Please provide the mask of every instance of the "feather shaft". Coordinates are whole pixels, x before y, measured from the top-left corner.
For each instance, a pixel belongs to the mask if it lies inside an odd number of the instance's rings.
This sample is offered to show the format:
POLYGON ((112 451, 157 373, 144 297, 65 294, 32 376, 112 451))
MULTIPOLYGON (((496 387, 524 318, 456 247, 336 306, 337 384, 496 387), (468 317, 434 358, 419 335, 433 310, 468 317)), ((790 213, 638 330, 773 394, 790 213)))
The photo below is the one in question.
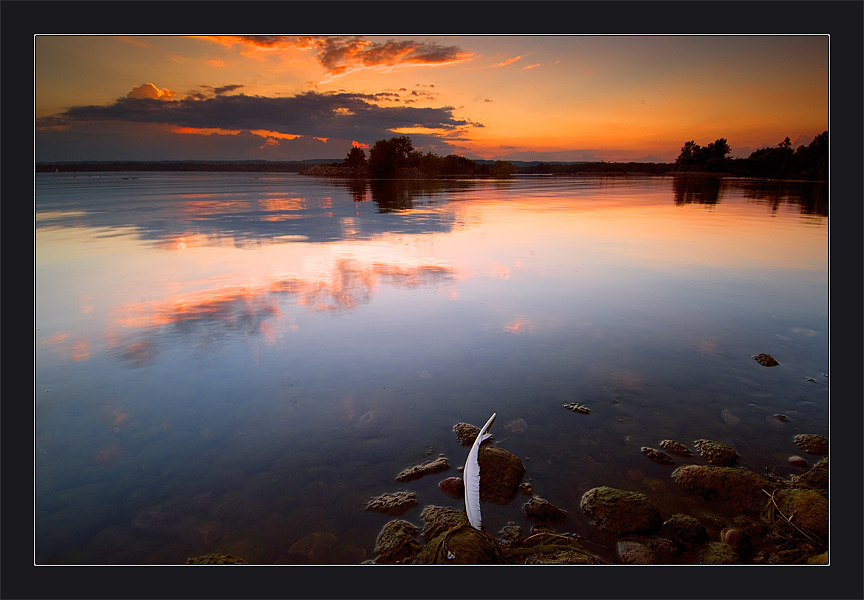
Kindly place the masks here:
POLYGON ((482 525, 480 506, 480 469, 478 457, 481 443, 492 436, 488 431, 496 416, 494 412, 487 422, 479 432, 468 455, 463 472, 465 505, 469 523, 476 529, 480 530, 482 525))

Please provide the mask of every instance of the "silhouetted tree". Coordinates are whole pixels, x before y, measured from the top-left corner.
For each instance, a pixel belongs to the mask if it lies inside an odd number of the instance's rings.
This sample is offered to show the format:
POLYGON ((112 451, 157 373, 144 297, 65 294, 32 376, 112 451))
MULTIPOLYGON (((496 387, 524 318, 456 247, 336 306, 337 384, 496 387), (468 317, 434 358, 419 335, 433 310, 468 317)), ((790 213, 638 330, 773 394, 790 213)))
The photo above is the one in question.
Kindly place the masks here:
POLYGON ((352 166, 365 166, 367 161, 365 152, 362 148, 356 147, 352 147, 344 160, 344 164, 352 166))
POLYGON ((369 161, 369 168, 372 175, 376 177, 386 177, 391 175, 399 168, 406 167, 408 158, 414 151, 411 140, 408 136, 400 136, 384 140, 377 140, 370 150, 369 161))

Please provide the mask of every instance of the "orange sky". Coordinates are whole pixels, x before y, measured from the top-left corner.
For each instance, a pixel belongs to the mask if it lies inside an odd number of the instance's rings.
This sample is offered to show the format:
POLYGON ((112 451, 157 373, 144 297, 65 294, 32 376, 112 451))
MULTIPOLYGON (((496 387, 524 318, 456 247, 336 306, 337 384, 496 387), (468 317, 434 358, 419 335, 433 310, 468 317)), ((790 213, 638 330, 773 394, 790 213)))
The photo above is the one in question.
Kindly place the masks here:
POLYGON ((828 36, 570 36, 524 35, 520 36, 418 36, 412 37, 282 36, 37 36, 35 59, 37 160, 263 159, 343 158, 354 144, 361 146, 398 134, 410 135, 417 149, 491 159, 542 160, 672 161, 688 139, 703 145, 725 136, 736 156, 745 156, 758 147, 772 146, 789 136, 797 147, 828 128, 828 36))

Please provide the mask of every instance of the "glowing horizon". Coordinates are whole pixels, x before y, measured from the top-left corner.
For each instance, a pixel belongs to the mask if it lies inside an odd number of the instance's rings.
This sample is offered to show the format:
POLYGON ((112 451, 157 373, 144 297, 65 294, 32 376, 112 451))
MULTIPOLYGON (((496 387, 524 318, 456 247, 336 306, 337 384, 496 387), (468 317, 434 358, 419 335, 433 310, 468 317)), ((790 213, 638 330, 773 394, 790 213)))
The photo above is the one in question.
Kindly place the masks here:
POLYGON ((788 136, 797 147, 828 128, 829 36, 803 35, 661 36, 183 36, 139 36, 37 36, 35 60, 37 161, 76 160, 294 160, 310 158, 341 159, 354 147, 370 147, 376 140, 407 133, 419 150, 487 159, 542 160, 673 161, 687 139, 704 145, 724 136, 738 157, 758 148, 775 145, 788 136))

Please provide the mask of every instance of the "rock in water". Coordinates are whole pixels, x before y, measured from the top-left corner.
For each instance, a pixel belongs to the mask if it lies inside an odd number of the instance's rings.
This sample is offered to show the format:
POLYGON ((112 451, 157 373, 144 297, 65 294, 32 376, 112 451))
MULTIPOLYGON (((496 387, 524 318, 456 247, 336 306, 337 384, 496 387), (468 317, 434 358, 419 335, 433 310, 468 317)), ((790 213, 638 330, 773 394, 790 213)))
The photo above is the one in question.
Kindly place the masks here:
POLYGON ((716 441, 703 439, 698 439, 694 443, 702 458, 711 464, 717 466, 735 466, 739 457, 738 453, 732 448, 716 441))
POLYGON ((674 464, 672 458, 663 452, 653 448, 643 446, 641 449, 642 453, 652 460, 660 464, 674 464))
POLYGON ((385 513, 395 516, 400 515, 418 504, 416 492, 399 491, 391 494, 384 494, 370 499, 366 506, 366 510, 385 513))
POLYGON ((449 468, 449 464, 446 458, 441 457, 431 462, 410 467, 405 469, 397 475, 396 480, 403 482, 414 480, 428 474, 440 472, 449 468))
POLYGON ((578 413, 587 415, 591 413, 590 409, 586 406, 582 404, 578 403, 566 403, 562 405, 568 409, 578 413))
POLYGON ((374 551, 377 563, 392 564, 409 562, 423 546, 416 539, 418 528, 404 520, 396 520, 386 523, 377 537, 374 551))
POLYGON ((761 353, 751 357, 762 365, 768 367, 778 366, 780 363, 774 359, 771 355, 765 353, 761 353))
POLYGON ((828 455, 828 439, 824 436, 813 434, 799 434, 794 437, 794 442, 797 447, 803 451, 809 454, 825 456, 828 455))
POLYGON ((662 524, 662 517, 659 508, 644 494, 637 492, 631 492, 617 489, 606 486, 591 488, 582 497, 580 506, 586 516, 599 530, 612 535, 619 536, 624 534, 641 532, 650 533, 660 528, 662 524))
POLYGON ((567 511, 559 508, 546 500, 536 495, 527 503, 523 507, 526 517, 531 520, 544 523, 551 522, 557 522, 566 520, 568 515, 567 511))
POLYGON ((662 440, 660 443, 661 447, 675 455, 681 457, 689 457, 693 456, 692 451, 684 445, 674 440, 662 440))
POLYGON ((505 505, 515 494, 518 488, 525 470, 523 463, 517 456, 504 449, 493 446, 482 446, 478 454, 478 461, 480 468, 480 499, 485 502, 492 502, 505 505))

